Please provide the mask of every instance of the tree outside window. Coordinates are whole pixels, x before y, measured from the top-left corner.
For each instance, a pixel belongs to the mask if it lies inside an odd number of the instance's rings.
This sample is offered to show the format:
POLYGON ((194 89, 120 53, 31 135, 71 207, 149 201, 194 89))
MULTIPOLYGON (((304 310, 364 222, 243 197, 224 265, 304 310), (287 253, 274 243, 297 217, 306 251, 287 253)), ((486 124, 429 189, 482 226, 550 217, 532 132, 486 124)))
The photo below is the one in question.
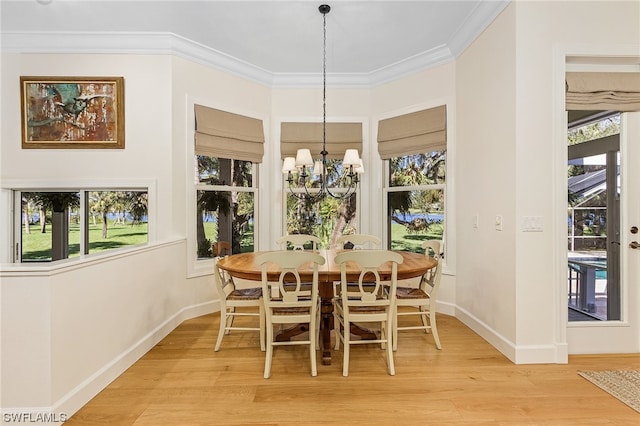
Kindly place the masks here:
POLYGON ((197 244, 197 258, 209 258, 213 256, 212 245, 219 241, 229 242, 232 248, 232 253, 250 252, 254 250, 254 191, 253 162, 197 155, 197 215, 196 222, 197 244))
MULTIPOLYGON (((318 236, 321 240, 321 247, 326 248, 335 246, 337 238, 344 234, 360 233, 359 228, 357 210, 357 203, 358 191, 354 192, 344 198, 336 198, 328 195, 318 201, 314 202, 304 199, 299 199, 291 193, 289 189, 285 187, 286 195, 286 234, 308 234, 318 236)), ((348 179, 343 169, 341 160, 328 160, 327 167, 327 179, 332 192, 339 196, 347 193, 348 179)), ((306 189, 312 194, 316 194, 320 185, 318 178, 311 178, 306 183, 306 189)), ((304 194, 304 188, 297 187, 292 190, 297 194, 304 194)), ((294 175, 294 182, 298 182, 297 175, 294 175)))

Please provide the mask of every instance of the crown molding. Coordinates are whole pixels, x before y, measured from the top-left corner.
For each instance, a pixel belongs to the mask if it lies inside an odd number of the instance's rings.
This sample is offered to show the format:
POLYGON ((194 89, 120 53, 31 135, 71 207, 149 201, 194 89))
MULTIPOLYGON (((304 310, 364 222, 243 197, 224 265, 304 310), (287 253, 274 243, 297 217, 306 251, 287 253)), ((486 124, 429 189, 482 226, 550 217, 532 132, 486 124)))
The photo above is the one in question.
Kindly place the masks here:
POLYGON ((454 57, 458 57, 495 19, 511 2, 511 0, 493 0, 491 1, 480 1, 474 10, 469 16, 467 20, 461 24, 458 30, 448 42, 454 57))
MULTIPOLYGON (((221 52, 172 33, 154 32, 19 32, 5 31, 1 33, 0 46, 2 53, 65 54, 124 54, 147 55, 173 55, 224 71, 261 84, 276 88, 297 87, 320 87, 322 83, 322 73, 274 73, 221 52)), ((350 87, 361 88, 377 86, 455 59, 448 47, 444 45, 368 73, 327 73, 327 87, 350 87)))
POLYGON ((270 85, 273 78, 272 73, 208 47, 172 33, 160 32, 2 32, 0 41, 1 53, 66 54, 124 54, 147 55, 173 55, 222 70, 260 83, 270 85))

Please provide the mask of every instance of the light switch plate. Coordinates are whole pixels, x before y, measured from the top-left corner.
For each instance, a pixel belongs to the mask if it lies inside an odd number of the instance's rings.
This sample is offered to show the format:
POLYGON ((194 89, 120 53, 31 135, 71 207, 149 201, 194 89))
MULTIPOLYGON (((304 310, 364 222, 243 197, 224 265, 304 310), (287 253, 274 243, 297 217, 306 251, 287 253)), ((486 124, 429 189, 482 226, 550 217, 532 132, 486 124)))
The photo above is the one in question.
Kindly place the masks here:
POLYGON ((543 232, 543 220, 541 216, 523 216, 522 229, 523 232, 543 232))
POLYGON ((502 231, 503 229, 503 219, 502 215, 496 215, 495 220, 495 229, 499 231, 502 231))

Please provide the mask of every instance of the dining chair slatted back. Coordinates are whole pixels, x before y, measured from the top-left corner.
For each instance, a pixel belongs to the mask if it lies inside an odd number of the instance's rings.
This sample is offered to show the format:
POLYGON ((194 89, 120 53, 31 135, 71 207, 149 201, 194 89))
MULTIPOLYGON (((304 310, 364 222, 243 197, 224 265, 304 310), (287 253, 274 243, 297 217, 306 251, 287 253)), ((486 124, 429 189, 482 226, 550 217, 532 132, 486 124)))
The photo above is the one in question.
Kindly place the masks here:
POLYGON ((293 246, 293 250, 305 250, 305 245, 310 245, 312 250, 317 250, 321 242, 320 238, 313 235, 305 234, 290 234, 279 237, 276 241, 277 244, 279 244, 281 250, 287 250, 289 245, 293 246))
POLYGON ((320 301, 318 289, 318 265, 325 264, 325 260, 320 254, 296 250, 294 251, 275 251, 262 254, 257 257, 256 263, 261 266, 262 290, 265 309, 267 343, 264 374, 264 378, 270 378, 274 347, 286 345, 309 345, 311 368, 311 376, 317 376, 316 351, 318 337, 320 309, 320 301), (277 341, 274 332, 274 326, 286 324, 296 325, 302 323, 309 324, 307 339, 299 340, 277 341), (305 286, 298 271, 303 269, 312 273, 311 286, 305 286), (269 273, 274 273, 273 267, 277 269, 278 281, 269 281, 269 273))
POLYGON ((388 374, 395 375, 395 369, 392 348, 392 329, 395 312, 395 299, 397 284, 397 268, 403 261, 403 257, 398 253, 387 250, 352 250, 342 252, 335 257, 335 263, 340 265, 341 271, 341 287, 339 296, 334 299, 334 327, 336 338, 335 350, 339 349, 340 341, 344 346, 343 367, 343 376, 348 376, 350 349, 351 345, 378 343, 387 351, 388 374), (366 323, 378 326, 375 340, 355 340, 351 338, 351 325, 356 324, 366 323), (379 267, 391 261, 391 275, 388 281, 383 282, 379 273, 379 267), (355 274, 359 276, 357 281, 346 279, 355 274), (388 284, 390 291, 383 291, 388 284))
MULTIPOLYGON (((341 249, 351 249, 355 250, 364 249, 376 249, 381 245, 381 241, 377 236, 366 234, 352 234, 350 235, 341 235, 336 240, 337 246, 341 249)), ((334 295, 339 295, 339 290, 340 282, 334 282, 334 295)))
POLYGON ((397 298, 396 303, 396 318, 393 329, 393 348, 397 351, 398 339, 398 331, 407 330, 424 330, 427 334, 432 332, 436 348, 441 350, 441 345, 438 333, 436 319, 436 303, 441 280, 442 270, 441 241, 437 240, 427 240, 423 242, 422 247, 425 251, 425 255, 433 258, 437 261, 437 265, 433 268, 429 270, 422 276, 418 287, 398 287, 396 293, 397 298), (411 316, 418 316, 422 322, 418 325, 400 325, 400 317, 408 317, 411 316))
POLYGON ((224 336, 229 334, 232 330, 255 331, 259 331, 260 345, 262 351, 265 351, 265 316, 262 297, 262 287, 241 288, 237 288, 231 276, 225 271, 217 266, 220 258, 216 257, 214 260, 214 279, 218 293, 220 302, 220 326, 214 351, 219 351, 224 336), (259 323, 259 327, 243 325, 234 325, 234 321, 238 317, 256 317, 259 323), (250 310, 246 308, 257 308, 257 310, 250 310), (238 311, 236 308, 242 308, 238 311))
POLYGON ((337 245, 341 248, 364 249, 373 249, 378 248, 381 244, 381 240, 377 237, 373 235, 365 234, 353 234, 349 235, 343 235, 339 236, 336 240, 337 245))

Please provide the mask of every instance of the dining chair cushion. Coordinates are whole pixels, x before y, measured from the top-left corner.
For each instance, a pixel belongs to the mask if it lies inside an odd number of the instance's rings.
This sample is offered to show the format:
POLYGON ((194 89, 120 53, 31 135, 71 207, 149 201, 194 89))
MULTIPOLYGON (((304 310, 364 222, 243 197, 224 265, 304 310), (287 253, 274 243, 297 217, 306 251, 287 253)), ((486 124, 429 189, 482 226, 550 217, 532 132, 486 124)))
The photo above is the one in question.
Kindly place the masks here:
POLYGON ((397 299, 417 299, 428 298, 429 296, 425 291, 419 288, 403 287, 397 287, 397 299))
POLYGON ((228 295, 227 300, 259 300, 262 296, 262 288, 248 288, 244 289, 235 289, 228 295))
MULTIPOLYGON (((385 306, 353 306, 349 308, 352 313, 365 313, 380 312, 384 312, 385 310, 385 306)), ((336 304, 342 305, 342 298, 336 298, 335 301, 336 304)))
POLYGON ((310 312, 310 308, 306 307, 291 307, 287 308, 273 308, 272 310, 273 314, 278 315, 292 315, 309 314, 310 312))

